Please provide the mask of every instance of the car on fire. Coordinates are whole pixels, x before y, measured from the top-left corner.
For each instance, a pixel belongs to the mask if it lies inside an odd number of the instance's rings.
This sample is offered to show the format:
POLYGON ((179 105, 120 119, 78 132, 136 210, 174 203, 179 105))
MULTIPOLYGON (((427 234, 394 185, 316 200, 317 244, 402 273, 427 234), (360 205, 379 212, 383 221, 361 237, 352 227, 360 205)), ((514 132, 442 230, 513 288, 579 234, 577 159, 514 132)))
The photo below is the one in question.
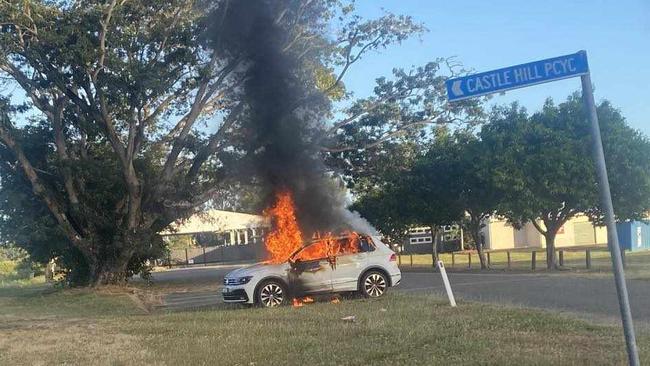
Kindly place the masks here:
POLYGON ((273 307, 289 303, 291 299, 304 296, 330 293, 357 292, 366 297, 375 298, 383 296, 390 287, 398 285, 401 280, 401 274, 396 261, 396 254, 376 236, 359 235, 351 242, 348 237, 335 238, 335 253, 331 252, 332 240, 316 240, 294 252, 285 262, 277 264, 266 262, 235 270, 224 276, 224 287, 222 291, 224 302, 231 303, 254 304, 266 307, 273 307))

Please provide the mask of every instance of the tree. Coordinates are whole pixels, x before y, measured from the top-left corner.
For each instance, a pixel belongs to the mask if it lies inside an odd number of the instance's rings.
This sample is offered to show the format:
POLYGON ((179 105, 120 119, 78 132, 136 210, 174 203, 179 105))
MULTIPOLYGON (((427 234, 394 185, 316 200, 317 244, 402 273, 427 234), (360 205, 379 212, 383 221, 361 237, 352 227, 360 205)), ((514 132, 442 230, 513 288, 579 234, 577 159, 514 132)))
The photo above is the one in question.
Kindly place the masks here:
MULTIPOLYGON (((559 229, 570 219, 579 213, 589 213, 593 220, 600 216, 594 168, 591 159, 589 128, 579 95, 575 94, 557 106, 549 98, 541 111, 530 116, 516 104, 495 110, 489 124, 485 125, 480 134, 486 153, 492 163, 494 183, 504 194, 497 211, 517 227, 529 221, 545 237, 547 257, 547 268, 556 268, 555 238, 559 229)), ((647 156, 638 155, 647 151, 649 145, 645 138, 625 125, 623 118, 607 101, 597 106, 613 191, 617 192, 614 204, 618 219, 623 220, 638 217, 650 207, 647 198, 640 198, 650 194, 647 183, 649 162, 647 156), (632 179, 635 184, 633 188, 625 183, 625 179, 632 179), (623 187, 631 190, 626 192, 623 187)))
MULTIPOLYGON (((4 241, 13 241, 28 249, 44 251, 44 257, 60 255, 67 259, 76 284, 123 283, 131 274, 141 270, 147 259, 155 258, 165 248, 158 233, 175 220, 186 218, 226 187, 243 178, 236 173, 258 147, 247 144, 246 120, 251 114, 241 86, 247 77, 245 60, 219 28, 230 15, 233 2, 165 1, 86 0, 82 2, 33 0, 0 3, 0 76, 19 86, 29 101, 19 109, 8 105, 9 98, 2 98, 0 133, 2 159, 2 234, 4 241), (30 202, 26 208, 12 196, 16 192, 30 202)), ((324 95, 334 101, 347 96, 342 81, 347 71, 367 53, 399 42, 425 29, 407 17, 390 14, 368 21, 354 15, 352 6, 335 1, 285 1, 267 2, 276 25, 286 31, 283 50, 298 62, 292 71, 312 93, 296 103, 308 106, 315 96, 324 95), (331 20, 338 19, 342 25, 334 38, 329 36, 331 20)), ((423 81, 432 74, 424 70, 416 75, 396 75, 396 81, 382 81, 382 95, 354 103, 344 120, 331 122, 332 127, 314 126, 326 142, 342 128, 359 124, 359 118, 389 100, 395 106, 413 95, 412 78, 423 81)), ((405 130, 417 125, 410 119, 418 112, 412 107, 408 121, 393 121, 394 129, 405 130)), ((324 114, 334 116, 326 102, 324 114)))
MULTIPOLYGON (((463 210, 458 199, 455 185, 449 183, 453 176, 449 174, 447 162, 432 148, 426 155, 417 157, 413 165, 396 174, 382 176, 385 181, 381 187, 361 195, 352 207, 358 211, 384 234, 401 235, 410 227, 417 226, 430 226, 434 240, 432 253, 434 258, 434 265, 437 258, 437 240, 438 228, 443 225, 458 221, 462 218, 463 210), (442 161, 444 164, 435 164, 442 161)), ((448 137, 439 134, 434 145, 447 143, 448 137)))
POLYGON ((454 207, 459 207, 465 214, 460 221, 470 235, 476 245, 482 270, 488 267, 482 245, 480 232, 489 216, 494 213, 501 198, 500 190, 492 184, 491 173, 491 161, 485 158, 483 144, 470 130, 459 130, 452 134, 439 135, 428 151, 422 162, 433 171, 438 172, 438 179, 434 181, 425 181, 421 184, 437 184, 435 192, 439 195, 431 200, 446 201, 454 207))
MULTIPOLYGON (((647 220, 650 207, 650 141, 647 136, 637 130, 630 128, 619 110, 612 106, 610 102, 603 100, 597 108, 603 142, 612 197, 616 219, 620 222, 628 220, 647 220)), ((594 209, 588 212, 594 222, 603 223, 603 213, 598 203, 594 209)))
POLYGON ((331 126, 321 143, 328 165, 341 173, 353 192, 363 194, 380 186, 391 176, 398 175, 412 165, 434 139, 439 127, 460 126, 476 126, 485 120, 482 99, 470 99, 451 104, 447 102, 445 82, 448 78, 465 73, 460 64, 451 59, 438 59, 424 66, 409 70, 397 69, 393 71, 394 79, 378 78, 372 97, 360 99, 341 112, 346 116, 331 126))

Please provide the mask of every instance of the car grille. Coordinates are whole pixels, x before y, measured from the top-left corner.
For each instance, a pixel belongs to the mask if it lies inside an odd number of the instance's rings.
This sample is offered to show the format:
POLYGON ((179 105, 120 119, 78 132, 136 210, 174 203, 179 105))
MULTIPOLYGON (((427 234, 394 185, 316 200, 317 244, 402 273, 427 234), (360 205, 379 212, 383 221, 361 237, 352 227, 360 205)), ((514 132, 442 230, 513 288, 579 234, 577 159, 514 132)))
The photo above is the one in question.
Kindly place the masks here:
POLYGON ((245 291, 242 289, 238 289, 232 291, 228 293, 223 293, 223 298, 225 301, 229 301, 246 302, 249 300, 247 295, 245 291))
POLYGON ((228 286, 229 285, 237 285, 237 279, 233 278, 224 278, 224 285, 228 286))

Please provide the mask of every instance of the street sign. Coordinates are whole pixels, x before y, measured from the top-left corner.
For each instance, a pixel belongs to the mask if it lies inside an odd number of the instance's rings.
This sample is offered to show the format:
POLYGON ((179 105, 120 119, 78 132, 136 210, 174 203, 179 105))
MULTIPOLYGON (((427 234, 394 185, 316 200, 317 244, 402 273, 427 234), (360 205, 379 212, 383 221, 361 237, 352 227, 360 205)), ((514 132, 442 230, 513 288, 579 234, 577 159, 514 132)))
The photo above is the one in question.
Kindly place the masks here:
POLYGON ((629 365, 639 366, 639 358, 624 271, 621 250, 619 245, 611 196, 598 119, 587 58, 587 54, 584 50, 573 54, 547 59, 457 78, 447 80, 446 85, 449 102, 461 100, 513 89, 559 80, 576 76, 580 76, 581 80, 585 110, 591 126, 592 148, 593 157, 596 167, 601 206, 603 210, 608 236, 608 243, 613 269, 627 349, 629 365))
POLYGON ((558 80, 587 74, 589 70, 586 52, 580 51, 576 53, 504 68, 461 77, 447 80, 446 85, 448 100, 451 102, 494 93, 558 80))

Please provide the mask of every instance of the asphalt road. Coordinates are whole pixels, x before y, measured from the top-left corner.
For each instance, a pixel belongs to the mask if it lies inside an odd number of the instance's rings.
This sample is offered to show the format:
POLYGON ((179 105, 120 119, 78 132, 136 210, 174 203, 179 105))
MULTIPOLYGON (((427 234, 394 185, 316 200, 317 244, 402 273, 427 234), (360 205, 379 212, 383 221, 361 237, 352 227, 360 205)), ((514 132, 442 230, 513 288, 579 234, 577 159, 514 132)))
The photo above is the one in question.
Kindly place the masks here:
MULTIPOLYGON (((608 322, 619 322, 619 310, 613 278, 606 277, 596 278, 581 277, 569 274, 533 274, 511 273, 448 273, 456 299, 538 308, 569 313, 584 318, 608 322)), ((171 270, 154 274, 154 281, 180 283, 213 283, 220 285, 224 275, 238 266, 213 266, 171 270)), ((403 272, 403 281, 395 290, 407 292, 435 294, 445 296, 444 287, 439 273, 427 272, 403 272)), ((628 280, 628 287, 634 320, 641 326, 650 326, 650 281, 636 280, 628 280)), ((213 305, 221 302, 219 292, 196 292, 171 294, 166 298, 167 307, 174 309, 213 305)))

